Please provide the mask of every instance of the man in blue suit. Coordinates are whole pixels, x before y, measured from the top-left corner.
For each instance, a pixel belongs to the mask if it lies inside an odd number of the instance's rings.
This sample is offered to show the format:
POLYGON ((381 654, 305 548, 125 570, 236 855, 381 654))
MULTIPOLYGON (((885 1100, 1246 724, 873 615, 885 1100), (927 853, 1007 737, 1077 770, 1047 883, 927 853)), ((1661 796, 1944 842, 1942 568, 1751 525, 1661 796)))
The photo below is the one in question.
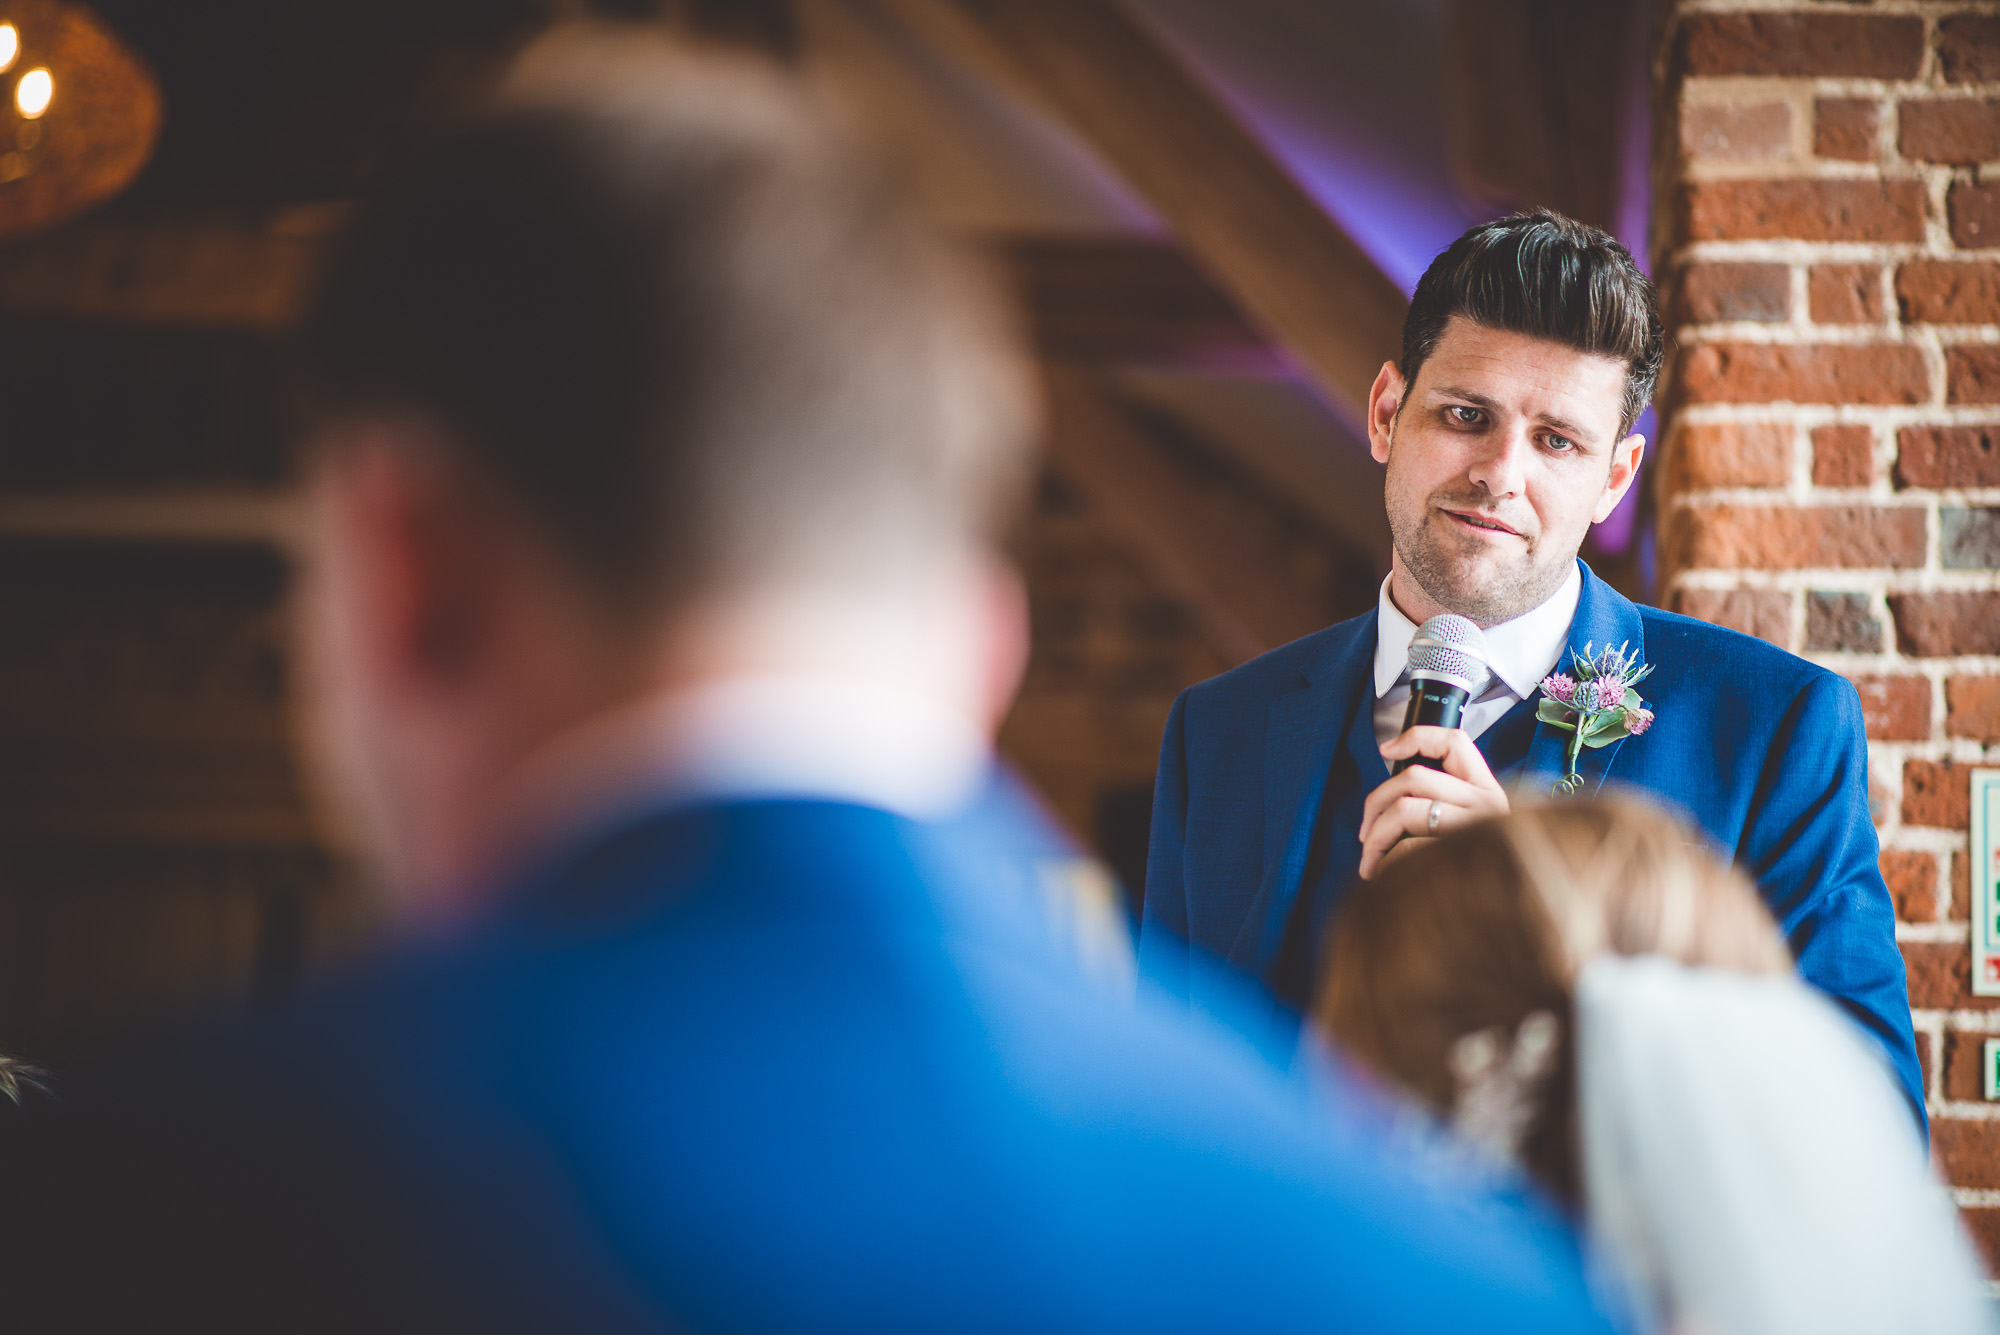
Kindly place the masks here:
POLYGON ((1589 525, 1607 518, 1635 479, 1645 442, 1632 432, 1660 370, 1663 338, 1651 286, 1619 243, 1593 229, 1544 212, 1475 227, 1440 255, 1419 283, 1406 321, 1401 363, 1385 363, 1371 391, 1368 425, 1373 456, 1383 463, 1394 558, 1375 611, 1285 646, 1184 693, 1169 716, 1157 779, 1142 944, 1159 970, 1213 957, 1265 984, 1293 1013, 1306 1003, 1331 916, 1346 885, 1369 874, 1399 844, 1507 810, 1512 794, 1546 795, 1568 773, 1567 732, 1537 718, 1540 683, 1584 654, 1622 647, 1655 670, 1639 687, 1654 718, 1648 730, 1581 753, 1575 774, 1586 794, 1609 782, 1645 789, 1688 813, 1755 879, 1792 945, 1802 975, 1835 998, 1880 1041, 1921 1121, 1924 1100, 1899 952, 1868 805, 1864 728, 1857 693, 1847 681, 1753 638, 1632 603, 1605 585, 1576 556, 1589 525), (1496 674, 1486 693, 1466 706, 1462 730, 1404 728, 1407 650, 1419 624, 1450 611, 1483 627, 1496 674), (1442 762, 1442 771, 1414 765, 1391 777, 1389 763, 1420 755, 1442 762))
POLYGON ((1386 1146, 1374 1112, 1333 1076, 1315 1106, 1223 1033, 1189 1030, 1069 929, 1052 837, 994 765, 989 740, 1021 666, 1025 617, 995 540, 1029 467, 1022 375, 976 287, 777 76, 692 63, 642 39, 572 36, 534 50, 493 108, 459 126, 362 214, 327 276, 306 343, 319 392, 304 655, 321 757, 411 931, 393 956, 286 1006, 197 1034, 71 1086, 65 1115, 8 1176, 7 1303, 20 1328, 389 1331, 1601 1330, 1568 1231, 1533 1203, 1419 1171, 1386 1146))

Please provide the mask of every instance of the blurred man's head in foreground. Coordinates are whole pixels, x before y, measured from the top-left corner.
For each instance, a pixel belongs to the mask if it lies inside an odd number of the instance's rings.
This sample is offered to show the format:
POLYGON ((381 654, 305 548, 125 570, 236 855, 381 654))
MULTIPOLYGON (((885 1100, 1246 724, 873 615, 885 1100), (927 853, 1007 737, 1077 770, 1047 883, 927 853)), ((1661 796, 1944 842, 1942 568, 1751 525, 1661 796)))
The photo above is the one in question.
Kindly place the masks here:
POLYGON ((886 178, 777 72, 679 51, 640 30, 575 30, 546 39, 527 53, 488 104, 460 120, 367 203, 326 271, 302 339, 316 411, 305 653, 313 729, 335 789, 395 880, 421 888, 469 875, 510 773, 556 735, 656 690, 725 674, 807 671, 855 674, 930 695, 990 728, 1012 690, 1025 644, 1018 590, 992 553, 1027 475, 1030 403, 1000 309, 974 274, 916 222, 886 178))

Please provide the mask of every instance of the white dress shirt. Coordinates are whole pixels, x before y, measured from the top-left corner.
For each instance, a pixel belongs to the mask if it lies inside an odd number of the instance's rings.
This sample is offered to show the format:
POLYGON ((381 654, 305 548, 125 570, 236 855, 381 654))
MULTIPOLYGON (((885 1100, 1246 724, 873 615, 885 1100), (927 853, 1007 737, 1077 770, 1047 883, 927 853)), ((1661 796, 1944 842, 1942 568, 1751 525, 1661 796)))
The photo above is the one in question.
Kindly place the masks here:
MULTIPOLYGON (((662 805, 778 799, 836 802, 870 807, 919 822, 948 820, 968 811, 993 784, 997 761, 983 731, 972 718, 914 692, 840 675, 740 675, 656 695, 561 739, 539 758, 523 781, 510 851, 516 863, 585 832, 662 805)), ((1084 970, 1124 992, 1137 985, 1130 930, 1115 879, 1096 861, 1051 850, 1023 866, 1025 891, 1053 938, 1072 949, 1084 970)))
POLYGON ((575 832, 651 806, 719 800, 800 799, 861 804, 919 821, 946 819, 968 808, 991 779, 994 758, 989 744, 973 720, 915 694, 837 675, 740 675, 659 694, 561 737, 536 759, 517 787, 511 843, 520 855, 558 843, 575 832))
MULTIPOLYGON (((1547 601, 1523 615, 1483 630, 1495 678, 1484 693, 1465 707, 1460 727, 1474 738, 1539 689, 1539 683, 1563 661, 1580 594, 1580 570, 1573 562, 1567 579, 1547 601)), ((1409 699, 1408 652, 1418 628, 1395 604, 1390 593, 1390 579, 1384 578, 1378 601, 1378 641, 1374 665, 1375 705, 1373 719, 1378 744, 1385 744, 1401 733, 1409 699)))

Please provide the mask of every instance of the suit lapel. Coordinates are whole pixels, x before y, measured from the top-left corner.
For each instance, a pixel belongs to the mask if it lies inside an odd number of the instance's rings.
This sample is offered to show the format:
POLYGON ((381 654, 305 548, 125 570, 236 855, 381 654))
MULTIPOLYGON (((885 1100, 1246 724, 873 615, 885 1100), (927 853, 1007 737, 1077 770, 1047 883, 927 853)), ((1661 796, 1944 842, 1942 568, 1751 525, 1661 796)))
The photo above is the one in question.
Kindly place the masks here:
MULTIPOLYGON (((1643 660, 1645 652, 1643 623, 1636 606, 1598 579, 1580 560, 1582 583, 1577 610, 1559 670, 1568 666, 1571 655, 1627 644, 1643 660)), ((1565 771, 1569 733, 1538 721, 1517 791, 1542 796, 1565 771)), ((1621 738, 1601 748, 1583 748, 1578 760, 1578 774, 1584 779, 1584 795, 1594 795, 1602 785, 1625 739, 1621 738)))
POLYGON ((1263 876, 1228 955, 1229 963, 1261 977, 1275 958, 1301 884, 1325 794, 1328 773, 1339 746, 1361 747, 1356 761, 1369 763, 1380 773, 1370 786, 1388 777, 1373 740, 1372 711, 1358 707, 1364 696, 1372 705, 1373 693, 1361 687, 1371 681, 1376 639, 1376 617, 1371 614, 1346 624, 1347 635, 1331 644, 1317 665, 1303 669, 1300 687, 1270 701, 1265 742, 1263 876))

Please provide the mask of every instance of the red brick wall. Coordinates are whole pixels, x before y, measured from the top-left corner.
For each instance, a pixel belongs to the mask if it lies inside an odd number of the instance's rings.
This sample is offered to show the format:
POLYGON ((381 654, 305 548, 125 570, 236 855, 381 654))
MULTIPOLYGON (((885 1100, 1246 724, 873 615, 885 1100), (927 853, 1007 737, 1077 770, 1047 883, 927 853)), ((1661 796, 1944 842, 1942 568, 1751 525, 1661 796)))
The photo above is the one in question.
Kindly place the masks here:
POLYGON ((1663 392, 1664 467, 1658 471, 1662 594, 1669 606, 1761 636, 1850 676, 1862 693, 1871 741, 1871 785, 1928 1083, 1937 1157, 1990 1260, 2000 1260, 2000 1109, 1980 1098, 1980 1043, 2000 1033, 2000 1001, 1969 994, 1967 771, 2000 762, 2000 257, 2000 6, 1990 3, 1726 3, 1686 0, 1668 5, 1659 38, 1655 254, 1676 346, 1663 392))

